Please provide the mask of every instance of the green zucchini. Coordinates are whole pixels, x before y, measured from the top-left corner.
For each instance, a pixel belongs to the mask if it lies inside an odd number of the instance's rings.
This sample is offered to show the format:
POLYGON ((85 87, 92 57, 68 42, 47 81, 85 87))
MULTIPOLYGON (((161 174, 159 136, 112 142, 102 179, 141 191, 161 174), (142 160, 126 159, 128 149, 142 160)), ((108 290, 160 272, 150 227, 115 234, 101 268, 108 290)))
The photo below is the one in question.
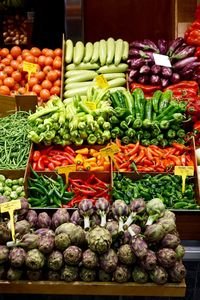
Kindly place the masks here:
POLYGON ((73 56, 74 47, 73 46, 73 41, 69 39, 67 39, 66 42, 66 49, 65 62, 68 64, 72 62, 73 56))
POLYGON ((76 65, 80 64, 82 62, 84 55, 85 48, 83 42, 79 41, 78 41, 75 46, 74 48, 73 63, 76 65))
POLYGON ((108 84, 110 88, 124 86, 126 82, 126 79, 124 78, 118 78, 108 81, 108 84))
POLYGON ((106 80, 110 80, 118 78, 125 78, 125 74, 123 73, 107 73, 102 76, 104 76, 106 80))
POLYGON ((107 57, 106 64, 109 65, 113 63, 115 52, 115 41, 111 36, 109 39, 108 37, 107 44, 107 57))
POLYGON ((124 44, 122 39, 118 39, 115 43, 115 51, 114 62, 115 66, 118 66, 121 61, 123 53, 124 48, 124 44))
POLYGON ((67 90, 75 89, 81 87, 87 86, 88 87, 94 84, 92 83, 94 82, 88 81, 85 81, 81 82, 76 82, 68 83, 66 84, 64 89, 67 90))
POLYGON ((96 42, 94 43, 93 54, 90 62, 92 63, 96 63, 99 59, 99 42, 96 42))
POLYGON ((90 62, 91 59, 93 54, 93 44, 91 42, 87 42, 89 43, 86 43, 85 50, 85 55, 83 61, 84 62, 86 62, 84 63, 90 62))
POLYGON ((76 95, 77 94, 81 96, 84 95, 86 95, 88 87, 89 86, 86 86, 82 87, 74 89, 68 90, 64 92, 64 98, 70 98, 76 95))
POLYGON ((108 66, 103 66, 99 68, 97 72, 100 74, 101 73, 119 73, 124 72, 128 69, 128 65, 124 63, 121 63, 117 66, 116 66, 113 64, 112 64, 108 66))
POLYGON ((129 43, 126 41, 123 42, 124 46, 122 56, 122 60, 126 61, 128 59, 129 49, 129 43))
POLYGON ((100 66, 96 63, 84 63, 82 61, 79 65, 71 64, 69 64, 66 68, 67 72, 69 70, 89 70, 98 69, 99 67, 100 66))
POLYGON ((88 73, 82 73, 79 75, 67 78, 65 82, 66 83, 79 82, 84 81, 93 80, 96 75, 97 77, 97 73, 95 71, 91 71, 88 75, 88 73))
POLYGON ((89 74, 89 73, 94 71, 91 70, 70 70, 72 71, 67 71, 65 74, 65 78, 67 78, 79 75, 85 73, 85 74, 89 74))
POLYGON ((107 45, 105 40, 103 38, 101 41, 100 39, 99 48, 99 57, 101 66, 104 66, 106 64, 107 52, 107 45))

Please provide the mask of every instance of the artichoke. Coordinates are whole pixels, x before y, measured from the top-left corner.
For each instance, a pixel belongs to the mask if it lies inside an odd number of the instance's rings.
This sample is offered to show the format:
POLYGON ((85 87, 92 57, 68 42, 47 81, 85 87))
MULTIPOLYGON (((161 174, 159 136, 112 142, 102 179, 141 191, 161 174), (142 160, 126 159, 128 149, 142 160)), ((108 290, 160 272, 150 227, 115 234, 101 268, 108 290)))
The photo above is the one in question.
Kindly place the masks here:
POLYGON ((160 265, 165 268, 169 268, 173 266, 176 261, 176 254, 174 250, 169 248, 163 248, 159 250, 156 255, 157 257, 157 259, 160 265))
POLYGON ((23 248, 17 247, 10 250, 9 257, 10 262, 11 266, 18 268, 23 266, 24 262, 25 262, 26 254, 25 250, 23 248))
POLYGON ((112 281, 112 274, 111 273, 107 273, 103 270, 101 268, 98 272, 98 277, 99 281, 105 282, 109 282, 112 281))
POLYGON ((132 250, 136 257, 140 258, 141 259, 145 256, 147 255, 148 246, 144 239, 142 237, 138 236, 137 237, 133 237, 131 240, 130 245, 132 250))
POLYGON ((149 272, 150 279, 155 283, 158 284, 164 284, 166 283, 168 279, 168 275, 164 268, 160 266, 156 266, 154 269, 149 272))
POLYGON ((85 244, 86 242, 86 236, 85 232, 81 227, 81 226, 73 224, 74 223, 65 223, 56 228, 55 233, 57 235, 62 232, 67 233, 71 241, 71 244, 78 246, 81 246, 85 244))
POLYGON ((44 266, 45 262, 45 256, 37 249, 31 249, 33 250, 29 250, 27 253, 25 262, 27 267, 33 270, 38 270, 42 268, 44 266))
POLYGON ((40 270, 30 270, 32 269, 26 271, 27 278, 31 281, 37 281, 42 279, 42 272, 41 268, 40 270))
POLYGON ((164 218, 162 218, 158 220, 157 223, 158 224, 162 225, 162 226, 164 230, 165 234, 170 233, 172 233, 175 229, 176 231, 176 226, 175 222, 172 218, 168 219, 164 218))
POLYGON ((60 208, 53 214, 52 219, 52 228, 55 229, 62 224, 65 223, 69 222, 70 217, 68 211, 64 208, 60 208))
POLYGON ((27 233, 31 232, 30 231, 31 226, 27 220, 20 220, 22 221, 17 221, 15 224, 15 231, 16 237, 20 238, 27 233))
POLYGON ((144 268, 137 266, 135 266, 132 272, 132 277, 134 282, 139 283, 144 283, 148 282, 148 274, 145 270, 144 268))
POLYGON ((141 229, 140 226, 139 226, 135 224, 131 224, 128 228, 128 229, 125 230, 124 233, 123 237, 121 238, 122 244, 126 244, 130 242, 131 238, 141 233, 141 229))
POLYGON ((152 250, 148 250, 147 253, 148 254, 144 257, 142 259, 140 262, 142 267, 146 270, 149 271, 154 269, 157 263, 157 259, 156 255, 152 250))
POLYGON ((23 272, 21 269, 17 269, 17 268, 10 267, 7 272, 7 280, 9 281, 13 281, 20 280, 22 276, 23 272))
POLYGON ((179 236, 178 238, 176 235, 168 233, 168 234, 165 235, 161 242, 161 246, 165 248, 170 248, 174 249, 178 247, 177 246, 181 243, 180 242, 179 236))
POLYGON ((2 264, 7 261, 8 261, 9 257, 9 250, 6 246, 2 245, 0 245, 0 264, 2 264))
POLYGON ((55 236, 55 244, 56 248, 62 251, 63 251, 70 246, 71 242, 69 237, 67 233, 61 233, 55 236))
POLYGON ((0 195, 0 204, 5 203, 9 201, 9 199, 5 196, 0 195))
POLYGON ((47 260, 47 264, 48 268, 54 271, 60 270, 63 264, 63 255, 60 251, 56 250, 54 251, 48 256, 47 260))
POLYGON ((115 270, 117 266, 118 262, 118 257, 116 253, 113 249, 109 249, 106 253, 102 254, 99 258, 100 260, 100 266, 105 272, 109 273, 113 273, 115 270))
POLYGON ((106 198, 102 197, 98 199, 97 199, 95 204, 96 212, 99 215, 101 219, 100 227, 101 225, 101 227, 105 227, 106 225, 106 217, 108 213, 110 208, 110 204, 108 200, 106 198))
POLYGON ((51 219, 47 213, 45 212, 40 213, 38 214, 37 225, 38 228, 50 228, 51 226, 51 219))
POLYGON ((150 225, 154 222, 159 218, 163 216, 165 211, 165 206, 162 201, 158 198, 155 198, 147 202, 146 207, 147 214, 149 215, 146 225, 150 225))
POLYGON ((76 266, 71 266, 65 265, 61 271, 61 279, 65 281, 70 282, 74 281, 78 279, 78 267, 76 266))
POLYGON ((99 215, 98 215, 95 213, 91 216, 90 221, 90 227, 93 228, 97 226, 98 225, 100 225, 101 221, 99 215))
POLYGON ((176 217, 174 213, 171 211, 167 209, 166 209, 164 213, 163 218, 170 219, 170 218, 174 220, 175 221, 176 221, 176 217))
POLYGON ((75 210, 72 214, 70 220, 73 224, 78 225, 82 225, 83 221, 82 216, 81 218, 80 214, 78 210, 75 210))
POLYGON ((17 215, 18 215, 17 219, 19 220, 24 218, 24 217, 28 212, 29 208, 29 204, 27 199, 23 197, 22 197, 17 200, 20 200, 21 204, 21 209, 17 211, 17 215))
POLYGON ((47 274, 47 279, 51 281, 60 281, 61 279, 61 275, 59 271, 57 271, 49 270, 47 274))
POLYGON ((120 246, 117 253, 118 258, 121 263, 127 265, 132 265, 134 262, 135 264, 136 258, 129 244, 125 244, 121 246, 120 246))
POLYGON ((19 247, 20 246, 28 250, 30 250, 38 247, 39 237, 37 234, 29 233, 27 234, 25 234, 22 238, 19 243, 19 247))
POLYGON ((40 236, 38 243, 38 248, 42 253, 47 254, 51 253, 53 251, 54 245, 54 237, 50 236, 40 236))
POLYGON ((134 199, 130 202, 129 207, 130 212, 131 212, 126 221, 124 224, 124 228, 128 228, 133 222, 136 218, 136 215, 139 214, 144 213, 146 209, 146 204, 143 198, 137 198, 139 199, 134 199))
POLYGON ((112 221, 108 221, 106 224, 106 229, 110 232, 112 239, 112 240, 114 243, 117 239, 119 234, 118 230, 119 226, 117 221, 113 220, 112 221))
POLYGON ((96 276, 96 270, 92 269, 84 268, 86 267, 81 267, 80 270, 79 275, 81 280, 85 282, 91 282, 95 280, 96 276))
POLYGON ((11 232, 6 223, 5 222, 1 222, 0 225, 0 244, 3 244, 7 242, 11 239, 11 232))
POLYGON ((181 245, 179 245, 173 250, 175 251, 177 260, 181 260, 184 256, 185 252, 185 248, 181 245))
POLYGON ((78 206, 79 213, 82 217, 83 215, 84 221, 84 229, 87 230, 90 228, 90 218, 92 215, 94 211, 93 204, 93 202, 89 199, 85 199, 81 201, 78 206))
POLYGON ((118 231, 123 233, 124 229, 123 227, 129 213, 129 208, 126 203, 122 200, 116 200, 112 205, 112 211, 114 218, 118 220, 119 224, 119 225, 118 231))
POLYGON ((108 251, 111 245, 112 241, 111 235, 108 230, 99 226, 97 226, 88 233, 88 238, 87 236, 89 248, 93 251, 99 253, 97 254, 102 254, 108 251))
POLYGON ((98 257, 96 253, 89 249, 88 249, 84 251, 82 257, 82 264, 85 268, 89 269, 93 269, 97 267, 99 263, 98 257))
POLYGON ((26 216, 26 219, 29 223, 32 228, 34 227, 35 228, 37 224, 37 212, 34 210, 29 210, 26 216))
POLYGON ((54 237, 55 235, 54 231, 48 228, 39 228, 41 229, 37 229, 35 232, 35 234, 39 235, 40 236, 49 236, 54 237))
POLYGON ((168 270, 169 275, 172 282, 180 282, 184 279, 186 275, 186 271, 185 267, 181 261, 176 261, 174 265, 168 270))
POLYGON ((116 269, 113 274, 113 281, 115 281, 119 283, 129 282, 128 281, 130 280, 131 276, 131 272, 130 268, 126 265, 118 265, 116 269))
POLYGON ((74 265, 78 265, 81 261, 82 257, 82 252, 81 248, 80 248, 76 246, 70 246, 63 252, 64 260, 66 263, 66 264, 74 266, 74 265))
POLYGON ((165 233, 163 227, 159 224, 154 224, 146 226, 146 231, 145 229, 144 235, 147 241, 150 242, 159 242, 163 237, 165 233))

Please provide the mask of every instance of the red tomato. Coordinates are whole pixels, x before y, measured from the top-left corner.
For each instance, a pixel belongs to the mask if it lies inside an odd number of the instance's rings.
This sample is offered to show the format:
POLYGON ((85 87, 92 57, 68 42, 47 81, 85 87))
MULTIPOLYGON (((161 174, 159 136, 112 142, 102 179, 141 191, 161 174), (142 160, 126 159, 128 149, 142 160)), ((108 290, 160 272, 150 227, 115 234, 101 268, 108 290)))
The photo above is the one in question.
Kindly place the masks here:
POLYGON ((18 71, 14 71, 11 76, 12 76, 13 79, 17 82, 21 81, 22 77, 21 73, 18 71))
POLYGON ((56 86, 53 86, 50 90, 50 94, 53 95, 61 96, 60 95, 60 87, 56 86))
POLYGON ((56 69, 61 69, 62 65, 62 61, 58 59, 54 59, 53 64, 53 68, 56 69))
POLYGON ((26 93, 26 88, 24 87, 20 87, 18 90, 18 94, 22 94, 22 95, 26 93))
POLYGON ((0 71, 0 79, 3 80, 7 77, 7 73, 3 71, 0 71))
POLYGON ((9 54, 5 57, 8 58, 10 61, 13 60, 13 56, 10 54, 9 54))
POLYGON ((56 56, 60 56, 61 58, 62 54, 62 49, 60 48, 56 48, 54 51, 55 58, 56 56))
POLYGON ((31 77, 28 82, 29 87, 31 88, 35 85, 38 84, 38 79, 35 77, 31 77))
POLYGON ((10 94, 10 90, 9 87, 5 86, 6 85, 1 85, 0 88, 0 94, 3 95, 9 95, 10 94))
POLYGON ((52 84, 55 86, 61 87, 61 81, 62 80, 58 79, 52 84))
POLYGON ((54 70, 57 72, 58 76, 58 78, 61 78, 61 71, 57 69, 54 70))
POLYGON ((49 73, 52 69, 52 67, 50 66, 46 66, 43 68, 43 72, 46 74, 48 74, 48 71, 49 73))
POLYGON ((13 72, 14 71, 13 67, 9 66, 7 66, 4 68, 4 72, 6 72, 9 77, 13 72))
POLYGON ((4 58, 9 54, 9 49, 5 48, 2 48, 0 51, 0 56, 4 58))
POLYGON ((45 65, 47 66, 51 66, 52 65, 54 60, 53 59, 51 56, 47 56, 45 60, 45 65))
POLYGON ((26 55, 27 56, 23 59, 26 61, 32 63, 36 63, 36 59, 33 55, 30 54, 26 55))
POLYGON ((0 71, 4 70, 5 66, 4 64, 0 63, 0 71))
POLYGON ((1 61, 1 63, 2 63, 7 66, 9 66, 11 61, 11 60, 7 58, 3 58, 1 61))
POLYGON ((39 80, 37 81, 43 81, 44 80, 46 75, 43 71, 38 71, 40 72, 35 73, 35 77, 39 80))
POLYGON ((13 89, 14 91, 18 91, 20 87, 20 84, 19 83, 15 83, 13 89))
POLYGON ((15 82, 13 78, 12 77, 8 77, 3 80, 4 85, 10 88, 13 88, 15 84, 15 82))
POLYGON ((38 59, 37 63, 42 67, 46 66, 45 65, 46 57, 44 55, 40 55, 38 58, 38 59))
POLYGON ((36 47, 32 47, 30 51, 30 52, 33 56, 38 57, 41 55, 41 50, 40 49, 36 47))
POLYGON ((54 70, 50 71, 49 71, 46 77, 46 78, 52 82, 56 80, 57 80, 58 76, 57 72, 54 70))
POLYGON ((16 60, 18 60, 16 61, 20 63, 24 60, 23 59, 21 55, 19 55, 16 60))
POLYGON ((13 58, 17 58, 20 54, 21 56, 22 51, 20 47, 19 46, 15 46, 11 48, 10 53, 13 57, 13 58))
POLYGON ((50 94, 49 90, 45 89, 42 89, 40 93, 41 100, 46 101, 50 98, 50 94))
POLYGON ((47 80, 44 80, 41 84, 41 85, 43 89, 48 89, 49 91, 52 87, 52 85, 51 81, 46 79, 47 80))
POLYGON ((23 59, 24 60, 27 55, 30 55, 30 51, 27 49, 23 49, 21 55, 23 59))
POLYGON ((42 89, 41 85, 37 84, 36 84, 32 87, 32 91, 36 93, 38 95, 40 95, 40 93, 42 89))
POLYGON ((16 60, 11 60, 10 65, 14 70, 18 70, 19 62, 16 60))

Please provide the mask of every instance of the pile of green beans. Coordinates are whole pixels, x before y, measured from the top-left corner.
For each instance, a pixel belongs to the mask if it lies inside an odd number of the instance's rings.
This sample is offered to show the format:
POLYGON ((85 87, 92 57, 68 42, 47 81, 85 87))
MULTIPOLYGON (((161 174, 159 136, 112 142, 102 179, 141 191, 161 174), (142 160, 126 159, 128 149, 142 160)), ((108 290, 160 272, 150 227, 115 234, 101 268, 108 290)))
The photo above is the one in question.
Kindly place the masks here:
POLYGON ((31 145, 30 141, 27 136, 30 129, 27 119, 30 113, 22 111, 18 111, 14 113, 0 119, 0 169, 21 169, 25 168, 28 160, 30 149, 30 145, 31 145))

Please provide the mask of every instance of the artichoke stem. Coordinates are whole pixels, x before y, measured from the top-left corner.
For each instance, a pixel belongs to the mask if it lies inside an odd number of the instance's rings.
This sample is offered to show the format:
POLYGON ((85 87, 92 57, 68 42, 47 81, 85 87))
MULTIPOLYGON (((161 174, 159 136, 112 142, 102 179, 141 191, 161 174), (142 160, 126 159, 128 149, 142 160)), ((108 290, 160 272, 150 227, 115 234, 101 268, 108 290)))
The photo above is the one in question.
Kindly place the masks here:
POLYGON ((103 212, 99 215, 101 215, 101 221, 100 225, 101 227, 105 227, 106 225, 106 216, 105 212, 103 212))
POLYGON ((84 229, 86 230, 90 228, 90 223, 89 216, 84 216, 84 229))
POLYGON ((136 212, 132 212, 129 216, 125 223, 124 224, 124 229, 128 228, 133 222, 137 213, 136 212))

